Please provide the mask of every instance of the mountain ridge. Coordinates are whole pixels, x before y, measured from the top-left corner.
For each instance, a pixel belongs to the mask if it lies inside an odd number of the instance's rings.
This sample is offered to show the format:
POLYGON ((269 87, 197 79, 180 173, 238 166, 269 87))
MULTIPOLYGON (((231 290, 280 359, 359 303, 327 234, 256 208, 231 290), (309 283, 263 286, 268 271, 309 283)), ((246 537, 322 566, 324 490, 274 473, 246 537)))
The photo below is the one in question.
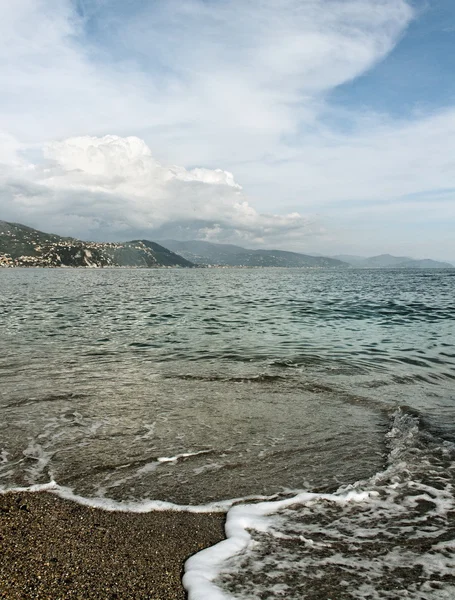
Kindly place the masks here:
POLYGON ((145 239, 139 239, 123 242, 91 242, 44 232, 25 225, 0 220, 0 267, 134 267, 141 268, 164 267, 208 267, 212 266, 231 267, 334 268, 397 268, 401 269, 420 268, 455 268, 451 263, 429 259, 415 259, 410 257, 385 254, 369 257, 350 255, 339 255, 330 257, 273 249, 249 249, 232 244, 222 244, 198 240, 181 241, 166 239, 159 243, 145 239))
POLYGON ((342 255, 344 254, 333 257, 344 261, 355 267, 362 268, 455 268, 450 262, 438 261, 431 259, 417 259, 405 256, 396 256, 389 254, 383 254, 370 257, 364 257, 353 255, 342 255))
POLYGON ((161 267, 194 267, 195 265, 164 247, 147 240, 136 240, 128 242, 90 242, 43 232, 24 225, 0 220, 0 267, 89 267, 93 268, 114 267, 140 267, 144 268, 161 267))
POLYGON ((199 240, 183 241, 164 239, 159 242, 177 253, 198 264, 217 266, 276 266, 299 267, 328 267, 383 268, 455 268, 451 263, 429 259, 416 259, 409 257, 397 257, 390 254, 384 254, 371 257, 364 257, 352 255, 338 255, 329 257, 319 254, 305 254, 280 250, 256 249, 248 249, 231 244, 221 244, 199 240))
POLYGON ((218 244, 211 242, 193 240, 187 241, 168 240, 159 240, 164 246, 197 264, 208 266, 245 267, 280 267, 291 268, 295 267, 318 268, 348 268, 349 264, 336 259, 323 256, 312 256, 290 251, 261 249, 249 249, 230 244, 218 244))

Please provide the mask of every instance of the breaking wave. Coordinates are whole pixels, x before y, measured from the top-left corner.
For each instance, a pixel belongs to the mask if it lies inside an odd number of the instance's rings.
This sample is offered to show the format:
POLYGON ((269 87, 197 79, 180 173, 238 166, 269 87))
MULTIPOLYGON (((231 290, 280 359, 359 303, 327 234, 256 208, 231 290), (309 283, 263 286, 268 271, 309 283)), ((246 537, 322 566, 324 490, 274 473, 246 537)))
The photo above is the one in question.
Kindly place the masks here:
POLYGON ((386 468, 368 480, 342 487, 333 494, 304 493, 281 501, 237 505, 229 510, 226 526, 227 539, 187 560, 184 581, 190 600, 221 600, 232 599, 265 600, 283 597, 288 600, 355 599, 393 599, 404 597, 422 600, 454 598, 455 588, 455 445, 432 435, 419 424, 419 417, 399 409, 393 416, 391 428, 387 436, 389 451, 386 468))

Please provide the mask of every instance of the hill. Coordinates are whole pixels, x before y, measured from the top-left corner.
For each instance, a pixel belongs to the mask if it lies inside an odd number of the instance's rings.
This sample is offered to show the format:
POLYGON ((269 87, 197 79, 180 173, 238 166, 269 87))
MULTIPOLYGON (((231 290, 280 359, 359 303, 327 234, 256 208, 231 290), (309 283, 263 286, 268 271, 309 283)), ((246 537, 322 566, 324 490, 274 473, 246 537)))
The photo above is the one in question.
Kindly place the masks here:
POLYGON ((121 243, 108 243, 88 242, 47 233, 16 223, 0 221, 0 266, 16 267, 20 266, 51 267, 107 267, 111 266, 134 267, 194 267, 191 262, 158 244, 145 240, 138 240, 121 243))
POLYGON ((363 268, 434 268, 454 268, 454 266, 447 262, 436 261, 431 259, 417 259, 401 256, 395 256, 388 254, 383 254, 378 256, 368 257, 363 257, 348 255, 339 255, 335 257, 348 263, 352 266, 363 268))
POLYGON ((230 244, 219 244, 201 241, 190 241, 160 240, 163 245, 194 263, 202 265, 232 266, 243 267, 310 267, 314 268, 327 267, 337 268, 348 267, 346 263, 336 259, 319 256, 311 256, 298 253, 279 250, 267 250, 261 249, 253 250, 230 244))

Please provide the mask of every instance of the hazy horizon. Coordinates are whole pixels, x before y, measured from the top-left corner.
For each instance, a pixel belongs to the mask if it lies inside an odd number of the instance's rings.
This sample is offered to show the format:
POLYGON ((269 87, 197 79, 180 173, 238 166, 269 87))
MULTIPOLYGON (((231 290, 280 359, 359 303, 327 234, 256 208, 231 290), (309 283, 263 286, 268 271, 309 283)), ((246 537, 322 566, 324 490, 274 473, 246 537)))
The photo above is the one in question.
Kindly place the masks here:
MULTIPOLYGON (((386 255, 391 255, 395 257, 417 259, 428 259, 455 264, 455 260, 450 260, 450 258, 429 256, 409 255, 394 255, 386 250, 382 251, 377 254, 365 255, 339 252, 335 252, 331 254, 326 254, 309 251, 303 252, 291 249, 284 244, 282 246, 278 244, 273 246, 261 245, 252 245, 245 243, 216 242, 203 239, 175 239, 168 237, 156 237, 150 238, 147 233, 139 231, 137 236, 103 239, 98 237, 97 239, 84 237, 78 238, 82 241, 91 242, 115 242, 119 243, 132 241, 134 239, 147 239, 162 245, 166 246, 166 242, 206 242, 211 244, 232 245, 240 247, 249 250, 273 250, 295 252, 312 256, 323 256, 331 258, 338 258, 342 261, 344 256, 354 258, 364 259, 386 255)), ((45 233, 60 235, 65 236, 55 231, 44 230, 45 233)), ((31 225, 24 223, 16 223, 30 228, 31 225)))

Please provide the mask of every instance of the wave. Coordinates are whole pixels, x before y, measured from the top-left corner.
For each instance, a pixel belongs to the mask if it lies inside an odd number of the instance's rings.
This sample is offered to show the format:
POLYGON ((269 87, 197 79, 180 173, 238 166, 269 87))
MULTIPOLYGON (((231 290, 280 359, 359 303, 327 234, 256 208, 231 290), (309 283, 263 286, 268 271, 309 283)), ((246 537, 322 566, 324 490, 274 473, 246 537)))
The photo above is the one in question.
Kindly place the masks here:
POLYGON ((268 382, 273 383, 279 381, 287 381, 287 378, 281 375, 262 374, 247 376, 236 376, 208 375, 178 374, 176 375, 167 375, 163 378, 170 379, 178 379, 186 381, 198 381, 211 382, 215 381, 235 383, 266 383, 268 382))
POLYGON ((23 406, 28 406, 33 404, 42 403, 48 403, 53 402, 57 403, 61 402, 78 400, 86 397, 86 395, 81 393, 69 392, 71 393, 50 394, 40 397, 34 397, 20 398, 2 406, 3 409, 15 408, 23 406))
POLYGON ((0 485, 0 494, 15 493, 39 493, 46 492, 54 494, 60 498, 72 501, 84 506, 112 512, 146 513, 156 511, 171 511, 201 513, 227 512, 232 506, 241 503, 272 501, 280 496, 276 494, 270 496, 256 495, 223 500, 199 505, 187 505, 158 500, 120 501, 103 497, 88 497, 75 493, 71 487, 58 484, 55 480, 42 484, 36 484, 28 486, 8 487, 0 485))
MULTIPOLYGON (((451 598, 455 589, 455 538, 451 524, 455 516, 455 445, 436 436, 417 411, 404 406, 391 416, 391 425, 387 435, 388 454, 383 470, 366 480, 343 486, 333 493, 319 493, 287 490, 272 496, 255 495, 198 505, 182 505, 157 500, 117 501, 104 497, 87 498, 54 481, 45 484, 12 488, 0 487, 0 492, 49 492, 84 505, 110 511, 145 512, 167 510, 198 512, 227 512, 226 540, 191 557, 186 563, 183 582, 191 600, 260 600, 285 597, 289 600, 335 597, 339 600, 356 598, 389 599, 407 595, 420 600, 451 598)), ((190 453, 156 459, 156 463, 186 460, 190 453)))
POLYGON ((387 436, 389 449, 386 469, 365 481, 341 488, 333 494, 302 493, 294 497, 279 501, 233 506, 228 513, 226 525, 226 540, 191 557, 186 564, 183 582, 191 600, 264 599, 285 597, 289 600, 335 597, 339 600, 357 598, 375 599, 405 597, 426 600, 430 598, 452 598, 455 590, 455 536, 451 524, 455 516, 453 485, 455 481, 455 448, 453 444, 437 439, 422 427, 418 416, 399 410, 393 415, 391 428, 387 436))
POLYGON ((287 301, 287 306, 295 317, 307 317, 328 320, 337 320, 341 319, 352 320, 361 320, 370 319, 383 321, 387 323, 405 324, 417 321, 430 322, 445 320, 452 320, 455 307, 452 303, 437 306, 420 302, 398 302, 390 300, 376 301, 365 299, 355 301, 338 298, 323 301, 319 298, 315 301, 291 299, 287 301))

